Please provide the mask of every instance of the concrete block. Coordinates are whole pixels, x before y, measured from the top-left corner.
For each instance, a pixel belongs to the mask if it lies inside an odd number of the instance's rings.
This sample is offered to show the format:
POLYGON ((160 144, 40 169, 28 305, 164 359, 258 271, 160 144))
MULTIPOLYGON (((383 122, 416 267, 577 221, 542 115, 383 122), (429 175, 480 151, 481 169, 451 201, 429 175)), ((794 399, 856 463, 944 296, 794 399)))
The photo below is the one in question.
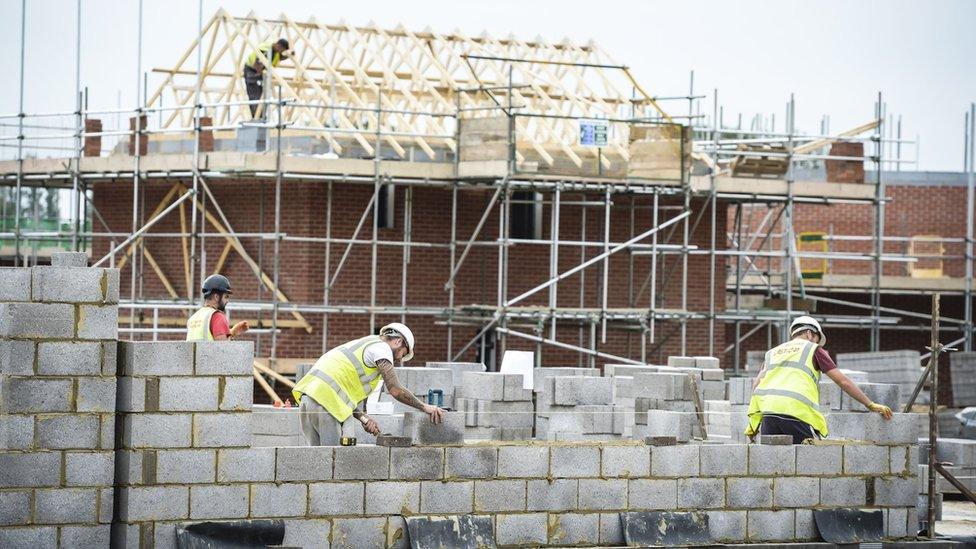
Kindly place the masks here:
POLYGON ((797 541, 804 540, 811 541, 820 539, 820 535, 814 519, 813 510, 807 509, 795 509, 795 531, 794 536, 797 541))
POLYGON ((390 449, 390 479, 417 480, 429 480, 442 478, 444 470, 444 448, 430 447, 411 447, 399 448, 395 447, 390 449))
POLYGON ((60 541, 61 547, 107 547, 110 545, 111 533, 111 525, 106 524, 97 526, 65 526, 61 528, 61 532, 60 541))
POLYGON ((250 517, 303 517, 307 515, 308 498, 308 485, 297 483, 283 483, 279 484, 254 484, 250 485, 251 493, 251 504, 250 517))
POLYGON ((629 484, 629 503, 628 507, 632 510, 672 510, 677 508, 677 481, 672 479, 630 479, 629 484))
POLYGON ((215 482, 216 474, 216 450, 161 450, 156 452, 156 481, 161 484, 180 484, 211 483, 215 482))
POLYGON ((73 304, 12 303, 0 303, 0 337, 31 339, 68 339, 74 337, 75 311, 73 304))
POLYGON ((805 475, 824 475, 833 476, 842 474, 842 445, 799 445, 795 447, 796 457, 796 472, 805 475))
POLYGON ((48 547, 57 547, 57 527, 46 527, 30 526, 32 527, 10 528, 4 528, 0 529, 0 547, 23 548, 48 547))
POLYGON ((250 447, 251 429, 251 413, 235 412, 225 412, 223 413, 199 413, 193 414, 193 447, 250 447))
POLYGON ((88 255, 84 252, 51 252, 51 267, 88 267, 88 255))
POLYGON ((338 479, 386 480, 390 478, 390 448, 375 446, 359 446, 355 447, 335 447, 334 478, 338 479))
POLYGON ((141 412, 146 411, 145 405, 146 401, 146 378, 131 377, 125 376, 117 378, 117 397, 116 401, 117 411, 122 412, 141 412))
POLYGON ((32 493, 29 491, 0 491, 0 526, 12 526, 29 524, 31 520, 31 503, 32 493))
POLYGON ((725 506, 725 480, 718 478, 683 478, 677 480, 678 490, 678 508, 691 510, 706 509, 717 509, 725 506))
POLYGON ((130 487, 121 490, 119 496, 119 518, 124 522, 133 522, 187 519, 189 514, 189 488, 180 486, 157 486, 155 487, 130 487))
MULTIPOLYGON (((596 477, 600 476, 600 448, 596 446, 554 446, 550 448, 551 454, 551 475, 556 478, 569 478, 596 477)), ((606 378, 594 378, 598 379, 608 379, 606 378)))
POLYGON ((471 513, 473 509, 473 499, 474 483, 470 481, 455 482, 423 481, 421 485, 421 513, 435 513, 454 514, 471 513))
POLYGON ((700 449, 700 475, 705 476, 734 476, 747 474, 748 445, 702 445, 700 449))
POLYGON ((849 444, 844 446, 843 455, 843 466, 844 474, 849 475, 885 474, 888 473, 889 461, 888 448, 880 446, 858 445, 849 444))
POLYGON ((364 510, 365 488, 366 482, 324 482, 309 484, 309 516, 329 516, 362 514, 364 510))
POLYGON ((600 532, 599 537, 599 545, 608 546, 624 545, 624 538, 620 520, 620 513, 601 513, 599 521, 600 532))
POLYGON ((266 482, 275 480, 276 448, 238 448, 236 449, 221 449, 217 451, 217 482, 266 482))
POLYGON ((348 518, 334 519, 332 522, 331 547, 335 549, 343 549, 347 548, 354 549, 368 547, 384 547, 386 542, 386 535, 385 531, 387 523, 386 516, 376 518, 348 518))
POLYGON ((549 473, 550 448, 546 446, 499 446, 498 451, 497 465, 498 471, 498 477, 506 478, 545 478, 549 473))
POLYGON ((864 418, 865 426, 865 439, 882 444, 914 444, 922 434, 917 418, 917 414, 909 414, 895 413, 891 420, 884 420, 879 414, 869 414, 864 418))
POLYGON ((601 466, 601 474, 605 477, 644 477, 650 475, 650 448, 645 445, 635 445, 631 446, 606 446, 602 447, 601 466))
POLYGON ((767 511, 759 510, 749 510, 747 516, 747 540, 752 541, 791 541, 794 537, 795 519, 794 510, 767 511))
POLYGON ((34 416, 30 415, 5 415, 0 423, 0 451, 5 450, 25 450, 33 447, 35 437, 34 432, 34 416))
POLYGON ((748 469, 749 475, 791 475, 795 473, 795 446, 749 445, 748 469))
POLYGON ((681 446, 666 446, 653 448, 651 455, 651 475, 655 477, 679 477, 698 476, 700 469, 699 445, 685 445, 681 446))
POLYGON ((77 339, 100 340, 118 340, 118 305, 80 305, 78 308, 77 339))
POLYGON ((35 493, 34 524, 54 524, 93 523, 97 522, 97 495, 94 489, 69 488, 65 489, 38 489, 35 493))
POLYGON ((613 404, 612 392, 613 382, 612 378, 594 377, 554 377, 553 382, 554 389, 553 398, 553 403, 557 405, 564 405, 575 406, 580 405, 613 404))
POLYGON ((100 436, 99 447, 100 449, 107 450, 116 448, 116 443, 115 414, 102 414, 99 416, 100 424, 100 436))
POLYGON ((577 509, 578 493, 578 481, 574 479, 556 479, 551 481, 547 480, 527 480, 527 511, 556 511, 577 509))
POLYGON ((504 378, 503 385, 504 385, 503 394, 504 401, 531 401, 531 391, 527 391, 523 388, 524 384, 523 380, 524 376, 520 374, 503 374, 504 378))
POLYGON ((365 514, 371 515, 384 514, 392 515, 418 513, 420 509, 420 482, 388 481, 366 482, 365 491, 365 514))
POLYGON ((404 413, 404 434, 412 437, 414 444, 428 445, 461 444, 464 440, 464 412, 445 412, 442 416, 442 421, 439 425, 431 423, 428 414, 415 410, 404 413))
POLYGON ((218 377, 163 377, 158 380, 158 411, 216 411, 218 407, 218 377))
POLYGON ((495 400, 499 401, 504 400, 504 374, 493 372, 463 372, 461 379, 461 384, 463 392, 466 398, 477 398, 485 400, 495 400))
POLYGON ((916 530, 909 530, 908 525, 908 519, 909 509, 901 508, 893 508, 884 510, 884 526, 886 536, 892 538, 901 538, 909 536, 909 531, 913 537, 916 530))
POLYGON ((821 505, 825 507, 842 507, 863 506, 866 502, 866 487, 865 480, 861 478, 843 477, 825 477, 821 479, 821 505))
POLYGON ((774 506, 781 508, 813 507, 819 505, 820 487, 819 479, 812 477, 781 477, 774 480, 774 506))
POLYGON ((496 516, 496 540, 499 545, 532 545, 537 546, 546 544, 548 540, 548 522, 546 513, 530 513, 528 514, 504 514, 496 516))
POLYGON ((0 343, 0 375, 25 375, 29 376, 34 374, 35 358, 35 343, 31 341, 7 340, 2 340, 0 343))
POLYGON ((328 549, 331 535, 331 523, 327 520, 311 520, 302 519, 298 520, 285 520, 285 534, 282 543, 283 547, 301 547, 304 549, 328 549))
POLYGON ((473 412, 476 418, 476 426, 507 428, 532 428, 534 419, 534 410, 531 402, 525 401, 504 401, 472 400, 475 408, 473 412))
POLYGON ((101 350, 101 344, 96 342, 40 342, 38 346, 37 373, 41 375, 66 376, 98 376, 102 373, 101 350))
POLYGON ((116 377, 80 377, 78 381, 76 403, 77 412, 91 412, 114 413, 116 408, 116 377))
POLYGON ((475 482, 474 489, 474 512, 503 512, 522 511, 526 510, 526 480, 480 480, 475 482))
MULTIPOLYGON (((889 470, 891 474, 899 475, 906 474, 914 474, 917 470, 917 454, 914 464, 911 460, 911 454, 910 449, 913 447, 905 446, 893 446, 889 448, 889 470)), ((917 452, 917 446, 913 446, 916 450, 917 452)))
POLYGON ((253 400, 254 380, 252 376, 246 377, 224 377, 220 378, 219 386, 218 409, 222 411, 248 411, 252 410, 253 400))
POLYGON ((103 287, 105 270, 83 267, 69 267, 40 266, 32 268, 32 297, 35 302, 81 303, 95 303, 104 301, 103 287))
POLYGON ((98 415, 86 414, 59 414, 47 416, 38 416, 36 424, 37 447, 47 449, 96 449, 100 447, 100 424, 98 415))
POLYGON ((194 346, 193 342, 179 341, 155 342, 135 342, 121 341, 118 345, 119 370, 125 375, 132 376, 186 376, 193 375, 194 346))
POLYGON ((274 478, 275 482, 294 481, 320 481, 332 479, 333 461, 333 447, 312 447, 298 446, 296 447, 280 447, 276 449, 276 473, 274 478))
POLYGON ((600 515, 596 513, 585 514, 566 513, 562 514, 549 514, 548 521, 549 543, 559 545, 593 545, 599 542, 600 527, 599 523, 600 515))
POLYGON ((746 539, 747 533, 747 511, 707 511, 709 532, 713 540, 719 542, 736 542, 746 539))
POLYGON ((130 448, 184 448, 191 446, 191 430, 192 418, 190 414, 132 414, 123 416, 123 447, 130 448))
POLYGON ((882 506, 896 506, 907 507, 917 503, 917 480, 912 477, 903 478, 901 477, 884 477, 874 479, 874 486, 875 504, 882 506))
POLYGON ((105 279, 104 302, 110 304, 115 304, 119 302, 120 292, 120 269, 109 268, 111 269, 105 269, 105 279))
POLYGON ((20 268, 14 268, 4 267, 0 279, 0 301, 5 302, 26 302, 31 301, 31 269, 22 267, 20 268))
POLYGON ((696 365, 696 361, 695 357, 677 356, 669 356, 668 358, 667 365, 671 367, 694 368, 696 365))
POLYGON ((194 486, 190 487, 190 519, 224 519, 247 518, 249 514, 249 485, 216 485, 194 486))
POLYGON ((446 458, 444 470, 444 477, 448 479, 459 478, 492 478, 496 476, 498 465, 498 453, 496 447, 476 447, 446 448, 446 458))
POLYGON ((67 412, 72 411, 73 381, 68 379, 0 378, 0 411, 10 414, 23 413, 34 413, 67 412))
POLYGON ((579 485, 579 501, 578 508, 582 510, 625 510, 627 506, 627 479, 581 479, 579 485))
POLYGON ((212 342, 196 342, 195 347, 195 367, 194 374, 199 375, 251 376, 253 367, 254 343, 250 341, 214 341, 212 342))
POLYGON ((65 462, 65 485, 70 486, 112 486, 114 482, 114 469, 115 453, 111 451, 104 452, 66 452, 64 456, 65 462))
POLYGON ((772 507, 773 497, 773 479, 756 477, 735 477, 727 479, 727 505, 731 508, 744 508, 748 509, 772 507))

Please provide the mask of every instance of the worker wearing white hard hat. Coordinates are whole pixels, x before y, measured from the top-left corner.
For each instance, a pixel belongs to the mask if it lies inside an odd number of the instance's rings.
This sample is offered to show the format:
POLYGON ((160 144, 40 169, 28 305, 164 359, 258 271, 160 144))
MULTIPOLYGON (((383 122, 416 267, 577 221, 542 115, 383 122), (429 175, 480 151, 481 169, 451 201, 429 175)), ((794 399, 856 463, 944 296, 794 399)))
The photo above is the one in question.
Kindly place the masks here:
POLYGON ((872 412, 879 413, 888 421, 892 416, 892 410, 887 406, 875 403, 851 380, 838 368, 823 347, 827 339, 818 321, 810 316, 799 316, 790 324, 790 340, 774 348, 766 353, 763 365, 753 385, 753 392, 748 411, 749 423, 745 434, 753 438, 756 434, 771 435, 792 435, 795 444, 801 444, 805 439, 826 437, 828 433, 826 420, 819 410, 819 382, 821 375, 826 375, 851 397, 872 412))
POLYGON ((379 434, 379 426, 358 407, 377 386, 382 378, 388 394, 402 403, 427 413, 432 423, 440 423, 444 409, 424 403, 402 385, 395 372, 394 366, 410 360, 414 355, 415 341, 412 331, 403 323, 392 323, 381 328, 378 335, 365 337, 340 345, 323 355, 293 389, 293 396, 299 403, 299 417, 304 439, 311 446, 338 446, 342 435, 342 425, 351 416, 361 422, 368 434, 379 434))

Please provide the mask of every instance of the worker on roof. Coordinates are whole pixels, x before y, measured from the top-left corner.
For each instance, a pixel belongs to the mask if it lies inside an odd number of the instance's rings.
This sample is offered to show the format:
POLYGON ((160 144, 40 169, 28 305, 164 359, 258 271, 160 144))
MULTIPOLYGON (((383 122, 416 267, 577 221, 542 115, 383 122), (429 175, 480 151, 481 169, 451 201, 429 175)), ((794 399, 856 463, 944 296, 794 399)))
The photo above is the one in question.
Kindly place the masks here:
MULTIPOLYGON (((264 74, 266 63, 270 61, 271 67, 277 67, 281 60, 290 58, 289 43, 286 39, 282 38, 275 42, 267 41, 259 45, 257 50, 253 51, 248 57, 243 70, 245 85, 249 101, 257 101, 262 98, 264 86, 264 74)), ((249 105, 252 118, 258 118, 258 113, 265 112, 264 105, 254 103, 249 105)))
POLYGON ((402 385, 394 370, 394 365, 408 361, 413 357, 415 345, 414 337, 410 329, 402 323, 392 323, 381 328, 378 336, 367 336, 335 347, 320 358, 293 389, 293 396, 299 404, 299 418, 305 442, 311 446, 339 446, 343 424, 351 415, 360 422, 368 433, 375 435, 380 433, 377 423, 357 407, 376 387, 382 379, 388 393, 399 402, 425 412, 433 423, 440 423, 444 409, 424 403, 402 385))
POLYGON ((187 341, 218 341, 231 339, 248 331, 249 327, 247 322, 241 321, 230 328, 225 312, 225 308, 229 301, 228 296, 232 293, 229 278, 219 274, 213 274, 205 279, 202 288, 202 293, 204 300, 204 306, 193 314, 187 321, 187 341))
POLYGON ((790 330, 791 339, 767 352, 761 369, 753 385, 753 391, 748 410, 749 425, 744 433, 752 439, 756 434, 769 435, 791 435, 795 444, 800 444, 806 439, 826 437, 828 433, 826 420, 819 410, 819 382, 821 374, 825 374, 852 398, 872 412, 881 414, 885 420, 891 420, 892 412, 888 406, 872 402, 836 365, 824 349, 826 337, 818 321, 809 316, 800 316, 791 323, 790 330))

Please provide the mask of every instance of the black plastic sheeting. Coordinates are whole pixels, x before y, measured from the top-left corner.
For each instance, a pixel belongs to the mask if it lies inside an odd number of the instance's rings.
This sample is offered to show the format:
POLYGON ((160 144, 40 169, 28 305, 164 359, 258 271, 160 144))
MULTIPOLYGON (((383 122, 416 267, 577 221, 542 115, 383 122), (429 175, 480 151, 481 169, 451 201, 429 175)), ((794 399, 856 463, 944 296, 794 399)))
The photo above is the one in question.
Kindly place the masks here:
POLYGON ((451 516, 405 517, 407 524, 411 549, 469 549, 492 548, 496 546, 491 517, 487 516, 463 515, 451 516))
POLYGON ((646 511, 621 513, 621 524, 625 543, 629 546, 647 546, 658 545, 671 546, 712 544, 707 513, 699 512, 646 511))
POLYGON ((814 510, 814 517, 817 528, 824 541, 831 543, 857 543, 879 541, 884 536, 883 511, 879 509, 872 510, 853 508, 841 508, 826 510, 814 510))
POLYGON ((176 531, 177 546, 181 549, 230 549, 263 548, 270 545, 281 545, 285 535, 285 525, 283 520, 245 520, 241 521, 203 522, 180 524, 176 531))

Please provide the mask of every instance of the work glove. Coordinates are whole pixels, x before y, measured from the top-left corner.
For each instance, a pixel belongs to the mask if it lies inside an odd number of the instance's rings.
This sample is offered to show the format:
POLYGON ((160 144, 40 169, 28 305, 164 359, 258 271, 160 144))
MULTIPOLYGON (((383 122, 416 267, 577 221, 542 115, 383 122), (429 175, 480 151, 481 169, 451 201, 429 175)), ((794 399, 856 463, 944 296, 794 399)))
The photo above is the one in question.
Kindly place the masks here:
POLYGON ((886 420, 890 420, 892 417, 892 412, 891 408, 885 405, 880 404, 872 402, 868 405, 868 409, 872 412, 878 413, 886 420))

